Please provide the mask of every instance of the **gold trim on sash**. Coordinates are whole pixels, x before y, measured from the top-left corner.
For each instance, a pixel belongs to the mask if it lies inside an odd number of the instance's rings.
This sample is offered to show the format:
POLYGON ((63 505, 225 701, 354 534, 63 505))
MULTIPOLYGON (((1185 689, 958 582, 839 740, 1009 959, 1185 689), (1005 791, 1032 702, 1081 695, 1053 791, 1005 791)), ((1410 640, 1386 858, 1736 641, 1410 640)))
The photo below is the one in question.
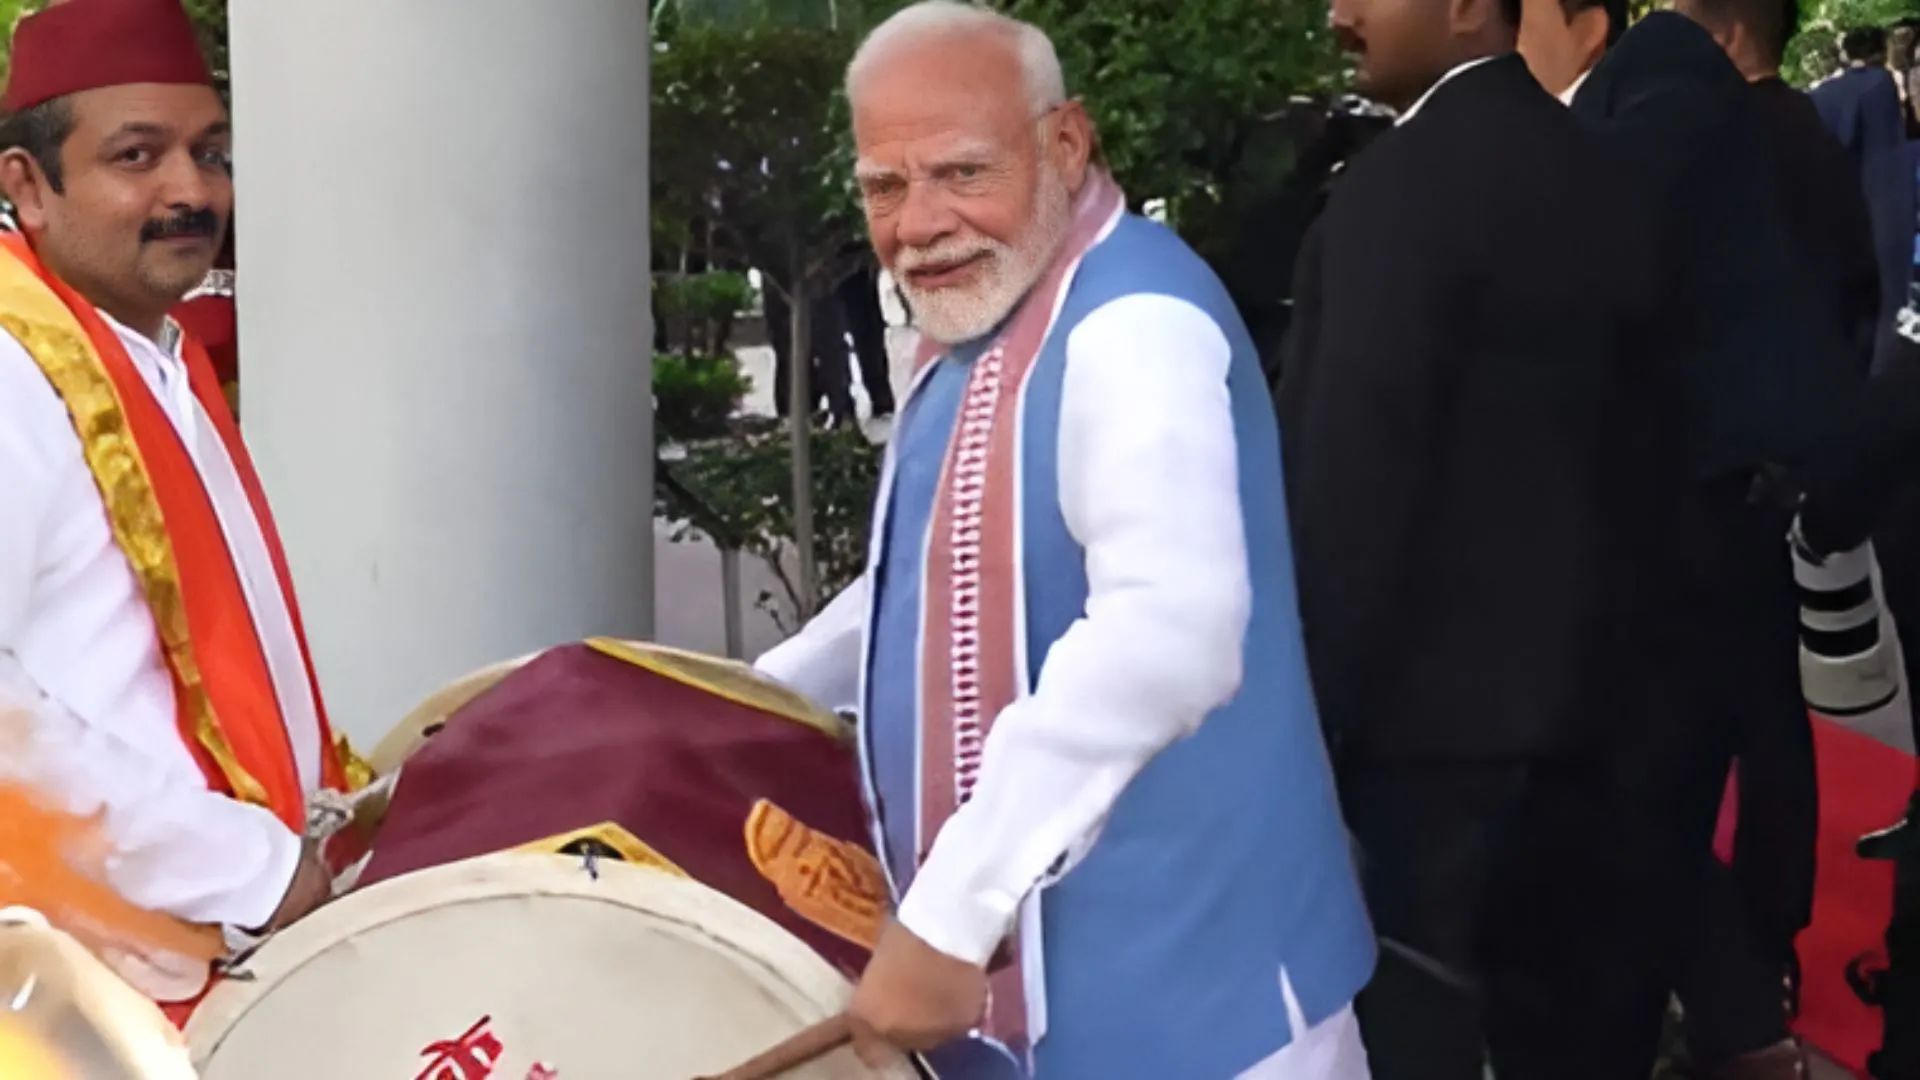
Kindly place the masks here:
POLYGON ((600 653, 643 668, 739 704, 797 722, 845 743, 854 737, 849 725, 836 715, 817 706, 803 696, 764 677, 749 666, 742 663, 652 643, 631 642, 608 638, 589 638, 585 644, 600 653))
POLYGON ((357 754, 346 735, 336 734, 334 749, 339 760, 347 793, 357 792, 371 785, 378 776, 370 761, 357 754))
POLYGON ((265 788, 241 766, 217 721, 195 657, 173 547, 146 465, 128 430, 120 400, 101 360, 71 312, 32 272, 11 255, 0 253, 0 326, 27 351, 67 407, 89 469, 102 496, 115 540, 139 581, 177 681, 184 716, 189 716, 195 738, 217 765, 237 799, 264 807, 270 806, 265 788))

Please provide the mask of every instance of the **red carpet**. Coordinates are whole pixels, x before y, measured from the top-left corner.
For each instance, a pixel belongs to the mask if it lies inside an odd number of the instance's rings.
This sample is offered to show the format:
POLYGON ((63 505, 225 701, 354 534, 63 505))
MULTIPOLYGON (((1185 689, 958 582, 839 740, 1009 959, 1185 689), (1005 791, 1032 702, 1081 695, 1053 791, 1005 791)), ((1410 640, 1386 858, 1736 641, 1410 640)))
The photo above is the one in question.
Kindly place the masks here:
POLYGON ((1815 735, 1821 803, 1817 885, 1812 926, 1798 939, 1804 982, 1799 1033, 1830 1057, 1864 1077, 1867 1055, 1880 1044, 1881 1014, 1860 1003, 1844 978, 1848 964, 1862 953, 1882 954, 1883 936, 1891 913, 1892 864, 1864 862, 1855 855, 1854 844, 1861 835, 1889 826, 1904 813, 1915 778, 1914 757, 1816 716, 1815 735))

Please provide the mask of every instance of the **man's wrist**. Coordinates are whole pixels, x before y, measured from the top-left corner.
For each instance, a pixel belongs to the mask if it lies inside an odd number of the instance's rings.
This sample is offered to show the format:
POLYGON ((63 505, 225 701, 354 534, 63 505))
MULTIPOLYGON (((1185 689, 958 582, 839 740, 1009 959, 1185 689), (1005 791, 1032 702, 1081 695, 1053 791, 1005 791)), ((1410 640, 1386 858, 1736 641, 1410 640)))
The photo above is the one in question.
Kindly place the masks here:
POLYGON ((287 831, 274 839, 267 866, 255 881, 247 887, 237 918, 228 924, 229 935, 247 939, 258 939, 270 933, 280 919, 287 904, 300 883, 301 873, 309 858, 310 844, 300 835, 287 831))
POLYGON ((1018 914, 1020 898, 990 891, 971 891, 950 886, 938 877, 928 879, 926 870, 937 865, 930 859, 899 906, 895 921, 939 953, 985 968, 1010 933, 1018 914))

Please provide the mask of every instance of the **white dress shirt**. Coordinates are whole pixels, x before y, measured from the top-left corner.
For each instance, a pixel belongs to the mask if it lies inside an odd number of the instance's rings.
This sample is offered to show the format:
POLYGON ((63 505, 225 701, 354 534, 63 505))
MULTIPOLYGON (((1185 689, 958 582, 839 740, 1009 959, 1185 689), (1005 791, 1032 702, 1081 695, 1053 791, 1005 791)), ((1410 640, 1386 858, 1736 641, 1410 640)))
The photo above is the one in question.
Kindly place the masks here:
MULTIPOLYGON (((255 928, 272 917, 297 867, 302 839, 268 811, 211 791, 178 728, 172 678, 140 583, 115 542, 105 507, 64 404, 28 353, 11 337, 0 333, 0 491, 6 492, 7 512, 0 516, 0 710, 27 709, 31 717, 29 746, 0 760, 0 773, 31 782, 78 813, 105 809, 108 833, 118 852, 109 863, 110 884, 134 904, 196 922, 255 928)), ((293 624, 261 531, 227 448, 189 386, 176 330, 169 326, 162 345, 115 323, 114 330, 188 448, 214 505, 248 601, 306 791, 318 788, 322 752, 318 714, 293 624)))

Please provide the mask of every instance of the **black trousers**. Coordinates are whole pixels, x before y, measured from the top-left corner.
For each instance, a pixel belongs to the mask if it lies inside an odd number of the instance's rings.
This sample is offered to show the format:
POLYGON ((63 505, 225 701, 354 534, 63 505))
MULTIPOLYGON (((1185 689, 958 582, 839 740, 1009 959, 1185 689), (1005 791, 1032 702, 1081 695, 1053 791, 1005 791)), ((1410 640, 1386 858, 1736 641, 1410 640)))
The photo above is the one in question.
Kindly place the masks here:
POLYGON ((1786 1038, 1795 937, 1810 919, 1817 829, 1817 796, 1811 724, 1798 680, 1798 600, 1783 532, 1788 523, 1776 512, 1751 506, 1736 487, 1704 499, 1692 549, 1700 560, 1686 578, 1691 589, 1671 596, 1671 609, 1691 612, 1692 618, 1664 630, 1662 655, 1669 659, 1665 684, 1677 709, 1668 722, 1695 735, 1665 740, 1664 758, 1698 762, 1672 779, 1693 789, 1687 804, 1719 806, 1729 758, 1738 757, 1739 824, 1731 868, 1704 849, 1693 856, 1688 906, 1674 910, 1668 939, 1676 944, 1675 988, 1685 1009, 1687 1047, 1697 1066, 1710 1067, 1766 1048, 1786 1038))
POLYGON ((1619 816, 1616 757, 1599 751, 1560 759, 1483 762, 1342 762, 1342 803, 1361 852, 1362 873, 1383 951, 1379 970, 1356 1004, 1376 1080, 1481 1080, 1490 1061, 1501 1080, 1645 1080, 1656 1054, 1669 981, 1653 964, 1662 943, 1647 939, 1661 928, 1633 824, 1619 816))
POLYGON ((1788 1038, 1797 980, 1790 944, 1784 956, 1777 937, 1763 934, 1757 930, 1750 906, 1730 867, 1713 858, 1708 864, 1704 901, 1706 917, 1697 923, 1678 991, 1685 1015, 1685 1039, 1689 1055, 1697 1067, 1710 1068, 1778 1044, 1788 1038))
MULTIPOLYGON (((812 301, 809 311, 810 345, 804 352, 810 375, 810 395, 815 408, 824 399, 832 422, 839 426, 851 425, 858 420, 851 392, 851 371, 840 304, 832 298, 822 301, 812 301)), ((769 343, 775 355, 775 414, 784 418, 790 411, 790 376, 795 352, 791 339, 791 308, 783 295, 770 288, 765 291, 764 307, 769 343)))

